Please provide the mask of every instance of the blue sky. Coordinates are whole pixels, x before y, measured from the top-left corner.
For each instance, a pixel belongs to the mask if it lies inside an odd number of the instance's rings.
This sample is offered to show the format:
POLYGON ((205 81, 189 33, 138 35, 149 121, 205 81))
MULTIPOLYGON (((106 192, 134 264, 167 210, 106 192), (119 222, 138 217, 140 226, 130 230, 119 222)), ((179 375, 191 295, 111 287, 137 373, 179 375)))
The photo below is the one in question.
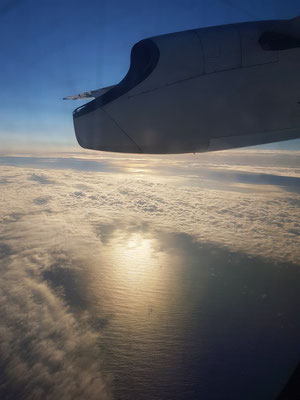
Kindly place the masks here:
POLYGON ((258 19, 290 18, 300 14, 300 4, 298 0, 280 1, 282 0, 262 1, 256 0, 251 2, 232 0, 208 0, 196 1, 192 0, 180 1, 176 0, 143 2, 135 0, 86 1, 30 0, 2 0, 0 8, 0 31, 1 35, 0 48, 2 57, 0 125, 0 140, 2 149, 30 149, 38 148, 56 150, 68 148, 78 149, 73 130, 72 110, 81 103, 61 101, 62 97, 116 83, 124 76, 128 68, 130 49, 135 42, 143 38, 159 34, 212 25, 258 19))

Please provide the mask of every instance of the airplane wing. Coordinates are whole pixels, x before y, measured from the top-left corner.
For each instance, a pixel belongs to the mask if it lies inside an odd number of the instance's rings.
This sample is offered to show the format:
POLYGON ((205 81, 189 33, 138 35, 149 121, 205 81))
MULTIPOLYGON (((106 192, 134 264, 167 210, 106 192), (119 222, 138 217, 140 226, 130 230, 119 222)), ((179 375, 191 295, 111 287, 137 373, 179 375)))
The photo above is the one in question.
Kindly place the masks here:
POLYGON ((63 100, 75 100, 82 99, 95 98, 99 97, 115 86, 116 85, 112 85, 110 86, 109 86, 95 90, 84 92, 83 93, 63 98, 63 100))
POLYGON ((157 36, 139 41, 131 49, 130 66, 126 75, 117 85, 93 91, 75 98, 97 97, 73 111, 74 128, 78 143, 85 149, 131 153, 164 154, 191 153, 231 149, 300 138, 300 17, 290 20, 256 21, 197 29, 157 36))

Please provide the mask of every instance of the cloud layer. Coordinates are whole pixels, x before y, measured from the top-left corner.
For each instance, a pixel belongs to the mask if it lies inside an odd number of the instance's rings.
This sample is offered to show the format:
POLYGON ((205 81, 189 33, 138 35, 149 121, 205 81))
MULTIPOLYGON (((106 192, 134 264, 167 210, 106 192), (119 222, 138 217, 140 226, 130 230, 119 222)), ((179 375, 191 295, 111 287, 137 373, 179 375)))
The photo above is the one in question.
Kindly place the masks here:
MULTIPOLYGON (((104 172, 102 172, 104 160, 100 160, 99 172, 95 172, 97 161, 92 161, 92 172, 88 169, 89 158, 83 161, 83 171, 72 169, 74 165, 74 156, 70 157, 70 164, 64 159, 64 169, 56 169, 56 164, 62 164, 61 160, 52 159, 51 163, 54 167, 49 169, 49 161, 42 160, 39 165, 44 169, 2 167, 2 195, 5 200, 2 205, 1 214, 2 222, 16 221, 12 230, 29 229, 31 233, 48 223, 50 233, 55 224, 64 225, 68 231, 80 228, 80 236, 93 238, 94 227, 100 222, 107 222, 113 219, 124 220, 144 220, 154 223, 157 228, 191 234, 198 240, 217 244, 234 251, 242 251, 252 256, 260 256, 276 260, 300 263, 299 235, 300 231, 300 212, 299 205, 300 177, 299 158, 284 152, 272 152, 255 155, 251 153, 244 155, 240 153, 220 153, 209 158, 189 159, 162 159, 159 165, 159 159, 140 159, 116 158, 108 159, 104 172)), ((78 157, 76 166, 83 159, 78 157)))
POLYGON ((176 232, 190 235, 198 242, 212 243, 233 252, 241 252, 251 257, 259 257, 276 262, 288 262, 300 265, 300 200, 298 188, 300 175, 296 159, 289 160, 289 154, 257 155, 253 154, 240 156, 221 153, 210 158, 161 158, 114 158, 101 160, 102 165, 98 166, 97 161, 72 155, 62 161, 60 157, 37 160, 28 158, 16 167, 5 161, 1 169, 0 219, 1 223, 0 249, 1 267, 0 294, 0 335, 1 373, 4 378, 1 382, 0 390, 5 398, 89 399, 110 398, 108 377, 104 377, 100 363, 101 355, 98 344, 102 333, 94 330, 86 309, 76 309, 48 279, 56 268, 62 267, 70 271, 79 270, 101 258, 100 240, 105 244, 105 226, 127 227, 131 224, 145 224, 160 232, 176 232))

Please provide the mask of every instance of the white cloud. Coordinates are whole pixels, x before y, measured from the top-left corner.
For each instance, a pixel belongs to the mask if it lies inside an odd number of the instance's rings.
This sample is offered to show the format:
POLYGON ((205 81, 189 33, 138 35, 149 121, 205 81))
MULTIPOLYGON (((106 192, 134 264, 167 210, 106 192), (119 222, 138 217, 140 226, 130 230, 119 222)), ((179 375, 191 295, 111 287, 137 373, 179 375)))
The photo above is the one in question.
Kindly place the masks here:
MULTIPOLYGON (((222 152, 196 159, 192 156, 167 159, 151 158, 144 158, 144 171, 139 173, 121 173, 142 163, 142 158, 112 157, 107 163, 119 162, 118 172, 99 172, 49 169, 43 170, 24 168, 2 167, 4 178, 17 174, 9 184, 2 185, 2 196, 6 198, 0 210, 0 216, 4 222, 19 216, 18 224, 30 234, 38 232, 37 236, 52 232, 55 224, 62 224, 67 231, 79 229, 78 237, 85 238, 85 226, 92 239, 94 226, 102 222, 107 222, 114 218, 121 220, 143 220, 151 222, 158 229, 183 232, 193 235, 197 240, 214 243, 228 248, 234 251, 242 251, 252 256, 260 256, 274 260, 300 263, 299 235, 300 231, 299 184, 300 177, 299 158, 292 153, 267 151, 261 153, 241 152, 222 152), (146 169, 158 171, 160 165, 160 173, 149 173, 146 169), (192 175, 186 174, 184 170, 193 171, 192 175), (283 165, 287 173, 283 176, 283 165), (261 169, 265 174, 256 173, 261 169), (281 173, 275 173, 276 167, 281 173)), ((55 233, 52 240, 57 240, 59 234, 55 233)), ((18 226, 12 226, 12 231, 16 231, 18 226)))
POLYGON ((99 362, 100 355, 96 345, 100 334, 93 330, 89 322, 89 315, 83 312, 74 314, 61 297, 56 294, 41 278, 40 270, 51 266, 57 258, 57 253, 51 253, 52 243, 46 244, 41 237, 41 242, 34 236, 25 238, 27 231, 18 233, 11 241, 12 246, 4 248, 2 253, 0 291, 0 358, 2 365, 2 379, 5 383, 0 390, 5 398, 56 399, 106 399, 110 398, 106 382, 101 373, 99 362))

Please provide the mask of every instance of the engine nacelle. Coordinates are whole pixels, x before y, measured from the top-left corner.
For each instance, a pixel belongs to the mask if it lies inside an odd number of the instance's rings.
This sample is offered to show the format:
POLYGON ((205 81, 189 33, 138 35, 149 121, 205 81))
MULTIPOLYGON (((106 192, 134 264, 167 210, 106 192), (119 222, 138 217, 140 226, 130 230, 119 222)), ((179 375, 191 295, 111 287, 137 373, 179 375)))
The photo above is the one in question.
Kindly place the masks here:
POLYGON ((250 22, 198 29, 158 36, 143 40, 134 45, 131 52, 131 63, 128 73, 121 82, 116 85, 90 92, 87 97, 96 96, 94 100, 76 109, 73 113, 74 124, 77 140, 81 146, 88 149, 134 153, 180 153, 213 151, 299 138, 300 132, 300 17, 290 20, 250 22))

